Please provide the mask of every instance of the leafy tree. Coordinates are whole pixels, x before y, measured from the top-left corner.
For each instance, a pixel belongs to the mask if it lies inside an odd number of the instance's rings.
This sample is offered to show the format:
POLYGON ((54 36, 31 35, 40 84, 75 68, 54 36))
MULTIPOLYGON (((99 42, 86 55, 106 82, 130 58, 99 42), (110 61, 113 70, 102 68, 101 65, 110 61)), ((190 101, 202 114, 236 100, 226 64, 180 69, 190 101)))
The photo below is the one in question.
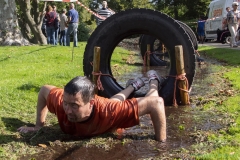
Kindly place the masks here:
POLYGON ((202 15, 206 15, 206 13, 209 3, 210 5, 211 0, 196 0, 194 1, 190 0, 186 0, 186 5, 188 9, 185 13, 185 16, 187 16, 189 20, 190 19, 197 18, 201 16, 202 15))
POLYGON ((33 1, 27 0, 16 0, 17 5, 18 3, 19 11, 18 13, 19 15, 21 27, 21 30, 24 36, 32 42, 38 44, 47 44, 46 38, 45 37, 42 33, 41 28, 42 24, 42 20, 44 16, 44 12, 46 7, 46 2, 44 5, 40 5, 39 1, 37 0, 31 0, 33 1), (39 7, 42 6, 41 8, 39 7))

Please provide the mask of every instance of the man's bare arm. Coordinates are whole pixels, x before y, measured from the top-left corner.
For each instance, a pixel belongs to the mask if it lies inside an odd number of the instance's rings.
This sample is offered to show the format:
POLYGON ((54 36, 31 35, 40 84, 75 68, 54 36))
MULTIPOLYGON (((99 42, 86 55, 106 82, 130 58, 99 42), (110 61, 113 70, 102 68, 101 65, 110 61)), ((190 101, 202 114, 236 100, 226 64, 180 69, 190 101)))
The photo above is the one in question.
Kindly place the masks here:
POLYGON ((31 127, 23 126, 17 129, 17 131, 22 132, 20 133, 25 133, 34 131, 38 131, 40 129, 44 126, 45 121, 48 111, 48 109, 46 105, 47 103, 47 98, 49 93, 52 88, 55 88, 55 86, 45 85, 40 90, 38 96, 37 108, 36 123, 34 127, 31 127))
POLYGON ((157 96, 151 96, 149 97, 137 98, 138 103, 139 111, 138 110, 139 117, 146 114, 150 114, 153 124, 155 133, 155 137, 157 141, 165 142, 166 140, 166 118, 165 113, 164 102, 162 98, 157 96))

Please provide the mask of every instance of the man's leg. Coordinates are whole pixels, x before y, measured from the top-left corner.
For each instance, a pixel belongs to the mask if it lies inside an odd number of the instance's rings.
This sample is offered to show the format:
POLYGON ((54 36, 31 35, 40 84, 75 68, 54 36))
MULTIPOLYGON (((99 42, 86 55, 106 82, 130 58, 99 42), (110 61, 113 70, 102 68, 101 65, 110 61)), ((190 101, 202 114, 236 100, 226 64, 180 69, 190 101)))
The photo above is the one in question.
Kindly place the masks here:
POLYGON ((150 114, 153 123, 155 134, 155 136, 156 140, 164 142, 166 139, 166 118, 165 113, 164 102, 162 98, 160 96, 159 98, 158 89, 159 85, 160 85, 163 83, 164 79, 159 76, 156 71, 152 70, 151 70, 147 72, 147 76, 149 79, 149 90, 145 97, 143 98, 137 98, 139 110, 139 116, 145 115, 146 114, 150 114))
POLYGON ((78 23, 74 23, 73 37, 74 45, 73 43, 74 47, 77 47, 78 40, 77 36, 78 28, 78 23))
POLYGON ((63 43, 63 29, 60 33, 59 44, 62 45, 63 43))
POLYGON ((71 24, 70 23, 67 30, 66 39, 66 46, 70 46, 70 35, 73 31, 73 25, 71 24))

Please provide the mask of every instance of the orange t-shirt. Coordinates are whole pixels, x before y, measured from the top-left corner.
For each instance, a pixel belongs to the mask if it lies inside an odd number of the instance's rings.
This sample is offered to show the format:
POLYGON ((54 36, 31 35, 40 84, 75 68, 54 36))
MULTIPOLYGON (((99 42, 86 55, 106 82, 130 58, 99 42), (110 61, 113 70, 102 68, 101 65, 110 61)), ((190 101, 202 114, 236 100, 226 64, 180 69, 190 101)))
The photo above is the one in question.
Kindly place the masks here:
POLYGON ((63 108, 63 101, 62 97, 64 90, 59 88, 53 88, 50 92, 47 99, 47 106, 50 112, 56 114, 60 127, 64 133, 82 137, 89 137, 113 131, 119 128, 125 128, 134 126, 139 124, 138 107, 137 100, 134 98, 123 101, 119 101, 113 100, 95 95, 94 105, 93 110, 91 117, 87 120, 83 122, 70 122, 67 117, 63 108))

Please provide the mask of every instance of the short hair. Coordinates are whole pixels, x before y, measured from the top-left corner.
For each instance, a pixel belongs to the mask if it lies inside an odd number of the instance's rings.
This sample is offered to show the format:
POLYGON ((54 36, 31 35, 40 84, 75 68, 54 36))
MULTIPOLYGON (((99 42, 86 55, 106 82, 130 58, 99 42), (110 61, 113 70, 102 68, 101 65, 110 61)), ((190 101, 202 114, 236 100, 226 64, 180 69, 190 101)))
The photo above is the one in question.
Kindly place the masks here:
POLYGON ((94 96, 94 92, 95 86, 86 76, 78 76, 72 79, 72 80, 68 82, 64 88, 64 92, 65 92, 71 95, 77 95, 75 94, 80 93, 83 101, 84 103, 88 103, 94 96))
POLYGON ((107 5, 107 1, 103 1, 102 3, 103 7, 106 7, 107 5))
POLYGON ((62 9, 62 13, 65 13, 66 11, 66 9, 62 9))
POLYGON ((74 7, 74 3, 70 3, 70 5, 73 9, 74 7))
POLYGON ((50 5, 48 5, 46 9, 47 12, 49 12, 53 10, 52 6, 50 5))
POLYGON ((238 2, 234 2, 233 1, 232 6, 239 6, 238 2))

